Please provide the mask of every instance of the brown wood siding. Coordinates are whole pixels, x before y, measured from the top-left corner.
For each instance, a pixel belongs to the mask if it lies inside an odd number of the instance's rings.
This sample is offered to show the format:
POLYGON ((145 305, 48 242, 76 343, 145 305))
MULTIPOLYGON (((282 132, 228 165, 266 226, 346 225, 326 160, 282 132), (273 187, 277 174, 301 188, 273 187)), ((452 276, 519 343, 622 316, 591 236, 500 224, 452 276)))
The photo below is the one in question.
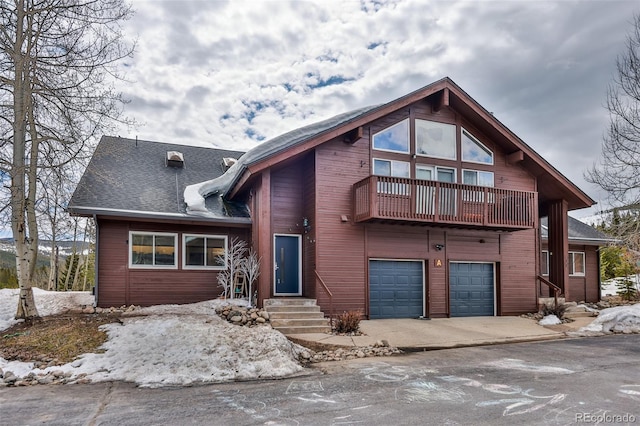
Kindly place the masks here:
POLYGON ((597 302, 599 299, 598 265, 598 257, 597 247, 593 246, 575 245, 569 244, 569 252, 585 252, 585 276, 569 276, 569 281, 570 289, 568 301, 579 302, 597 302))
MULTIPOLYGON (((316 151, 316 191, 315 244, 317 268, 318 272, 333 294, 333 309, 338 313, 347 310, 360 310, 364 314, 367 288, 366 284, 367 264, 364 248, 364 227, 353 223, 351 185, 369 175, 370 171, 368 133, 367 127, 362 138, 351 145, 340 140, 333 140, 318 147, 316 151), (342 222, 342 215, 347 215, 349 222, 342 222)), ((329 312, 329 298, 324 292, 318 291, 316 297, 325 312, 329 312)))
MULTIPOLYGON (((368 315, 368 262, 370 258, 406 259, 425 260, 427 311, 430 317, 445 317, 449 315, 448 261, 472 261, 495 262, 496 268, 498 314, 516 314, 535 311, 537 307, 536 288, 536 229, 503 233, 487 230, 473 231, 414 226, 369 223, 353 224, 353 203, 351 186, 372 174, 372 158, 386 158, 410 161, 413 176, 416 162, 436 165, 441 164, 456 167, 460 183, 462 168, 471 168, 494 171, 496 187, 528 191, 536 191, 536 180, 519 165, 508 164, 505 154, 483 135, 467 123, 462 123, 455 111, 445 108, 434 114, 427 103, 420 102, 364 126, 362 138, 353 144, 344 143, 341 139, 332 140, 316 148, 316 213, 314 231, 317 269, 333 293, 335 312, 358 309, 368 315), (370 149, 370 135, 409 117, 414 117, 461 124, 494 151, 495 166, 464 164, 459 157, 456 162, 420 157, 412 159, 410 154, 389 153, 370 149), (444 251, 434 251, 433 246, 437 243, 446 245, 444 251), (350 223, 343 223, 340 219, 342 215, 349 215, 350 223), (436 267, 436 260, 441 260, 442 267, 436 267)), ((328 298, 318 293, 317 298, 324 311, 328 312, 328 298)))
MULTIPOLYGON (((312 151, 303 161, 303 215, 308 218, 311 228, 309 232, 304 234, 302 243, 303 251, 303 296, 310 298, 316 298, 316 289, 317 285, 314 271, 316 267, 316 249, 315 240, 317 226, 315 210, 316 204, 315 173, 315 151, 312 151)), ((320 293, 324 292, 320 289, 320 293)))
POLYGON ((302 224, 303 216, 303 164, 301 160, 290 164, 283 168, 278 170, 272 170, 271 175, 271 204, 273 233, 296 234, 303 234, 302 224))
MULTIPOLYGON (((600 298, 598 259, 599 255, 599 246, 569 244, 569 251, 581 252, 585 252, 585 276, 569 276, 569 287, 570 285, 569 297, 565 300, 576 302, 598 302, 600 298)), ((543 298, 548 296, 548 291, 546 286, 540 287, 540 294, 543 298)), ((548 243, 544 239, 541 250, 548 250, 548 243)))
POLYGON ((98 220, 98 229, 99 233, 98 238, 99 243, 98 250, 99 255, 97 297, 98 305, 102 307, 121 306, 127 303, 126 297, 127 285, 128 263, 128 247, 123 248, 122 242, 128 240, 128 227, 126 223, 102 220, 98 220))
POLYGON ((145 306, 172 303, 191 303, 216 298, 223 292, 217 282, 217 271, 187 270, 182 269, 182 234, 227 235, 230 241, 234 236, 249 242, 249 229, 162 223, 154 223, 134 221, 115 221, 100 219, 99 223, 100 235, 99 245, 100 254, 98 290, 98 305, 102 307, 128 305, 132 304, 145 306), (169 232, 178 234, 178 269, 132 269, 128 267, 129 231, 169 232))
POLYGON ((537 311, 537 293, 536 288, 537 274, 536 229, 532 229, 510 233, 504 233, 500 235, 500 249, 501 253, 500 272, 501 285, 499 302, 501 309, 501 315, 513 315, 537 311))
POLYGON ((258 306, 262 307, 264 300, 270 298, 272 293, 273 269, 271 221, 271 177, 270 170, 265 170, 254 187, 255 209, 252 213, 252 235, 261 259, 260 274, 258 278, 258 306))

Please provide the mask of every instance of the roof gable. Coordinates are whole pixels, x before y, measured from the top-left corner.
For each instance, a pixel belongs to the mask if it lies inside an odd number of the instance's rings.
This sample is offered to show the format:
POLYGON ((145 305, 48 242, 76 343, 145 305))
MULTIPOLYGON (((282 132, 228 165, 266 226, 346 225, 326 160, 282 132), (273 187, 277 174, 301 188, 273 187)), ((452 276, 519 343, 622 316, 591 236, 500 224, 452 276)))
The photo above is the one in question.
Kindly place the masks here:
POLYGON ((596 203, 592 199, 564 176, 465 92, 449 78, 444 78, 390 102, 380 105, 363 108, 339 115, 323 121, 291 131, 265 142, 249 151, 224 175, 219 178, 188 188, 185 197, 190 209, 198 210, 202 197, 212 193, 218 193, 232 197, 243 189, 251 177, 272 166, 282 162, 311 149, 335 137, 346 134, 370 122, 414 103, 427 99, 436 109, 450 107, 459 113, 489 137, 535 176, 538 181, 539 204, 544 212, 546 203, 554 200, 563 199, 567 200, 570 210, 588 207, 596 203))

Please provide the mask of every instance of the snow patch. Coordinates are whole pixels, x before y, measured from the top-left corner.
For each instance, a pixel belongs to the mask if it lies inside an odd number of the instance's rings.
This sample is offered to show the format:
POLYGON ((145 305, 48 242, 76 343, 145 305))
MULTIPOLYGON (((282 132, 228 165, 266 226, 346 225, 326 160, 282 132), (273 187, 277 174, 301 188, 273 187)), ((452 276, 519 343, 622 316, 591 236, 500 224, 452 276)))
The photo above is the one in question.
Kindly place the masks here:
POLYGON ((542 326, 549 325, 557 325, 562 323, 562 322, 557 316, 552 314, 553 315, 548 315, 539 321, 539 325, 544 325, 542 326))
POLYGON ((585 336, 597 334, 622 333, 640 333, 640 304, 614 307, 602 310, 597 318, 590 324, 579 329, 575 334, 585 336))
MULTIPOLYGON (((18 377, 26 377, 30 372, 41 374, 60 370, 71 375, 68 380, 73 380, 83 373, 91 381, 105 381, 118 380, 134 382, 141 386, 149 387, 268 378, 284 377, 300 372, 303 368, 298 361, 299 355, 308 350, 289 341, 284 335, 267 325, 252 327, 237 326, 222 320, 215 312, 216 307, 228 304, 242 306, 248 303, 243 300, 222 300, 218 299, 186 305, 160 305, 136 309, 122 315, 122 323, 108 324, 101 327, 108 334, 108 340, 101 348, 105 352, 85 354, 68 364, 35 370, 32 363, 5 360, 0 357, 0 367, 4 371, 11 371, 18 377)), ((41 315, 51 315, 92 303, 94 298, 87 292, 52 292, 34 289, 37 307, 41 315)), ((18 289, 2 289, 0 293, 0 330, 18 321, 13 320, 17 306, 18 289)))

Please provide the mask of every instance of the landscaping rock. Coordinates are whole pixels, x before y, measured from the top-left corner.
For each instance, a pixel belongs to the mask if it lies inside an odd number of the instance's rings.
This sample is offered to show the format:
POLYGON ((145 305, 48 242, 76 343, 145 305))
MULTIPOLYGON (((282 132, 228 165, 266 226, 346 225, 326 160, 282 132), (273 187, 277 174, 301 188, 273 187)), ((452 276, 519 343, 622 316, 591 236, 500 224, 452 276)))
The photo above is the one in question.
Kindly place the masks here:
POLYGON ((253 327, 252 326, 267 324, 269 316, 267 312, 261 309, 227 305, 216 308, 216 313, 223 319, 236 325, 253 327))

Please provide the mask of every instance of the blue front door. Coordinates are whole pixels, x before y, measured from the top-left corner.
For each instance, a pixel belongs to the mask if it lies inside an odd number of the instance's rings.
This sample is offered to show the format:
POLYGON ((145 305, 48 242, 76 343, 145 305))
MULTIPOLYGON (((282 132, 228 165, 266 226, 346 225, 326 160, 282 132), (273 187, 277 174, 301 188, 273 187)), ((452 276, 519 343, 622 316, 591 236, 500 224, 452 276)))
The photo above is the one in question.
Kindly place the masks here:
POLYGON ((301 295, 301 235, 275 235, 274 266, 275 271, 274 275, 275 287, 274 295, 301 295))

